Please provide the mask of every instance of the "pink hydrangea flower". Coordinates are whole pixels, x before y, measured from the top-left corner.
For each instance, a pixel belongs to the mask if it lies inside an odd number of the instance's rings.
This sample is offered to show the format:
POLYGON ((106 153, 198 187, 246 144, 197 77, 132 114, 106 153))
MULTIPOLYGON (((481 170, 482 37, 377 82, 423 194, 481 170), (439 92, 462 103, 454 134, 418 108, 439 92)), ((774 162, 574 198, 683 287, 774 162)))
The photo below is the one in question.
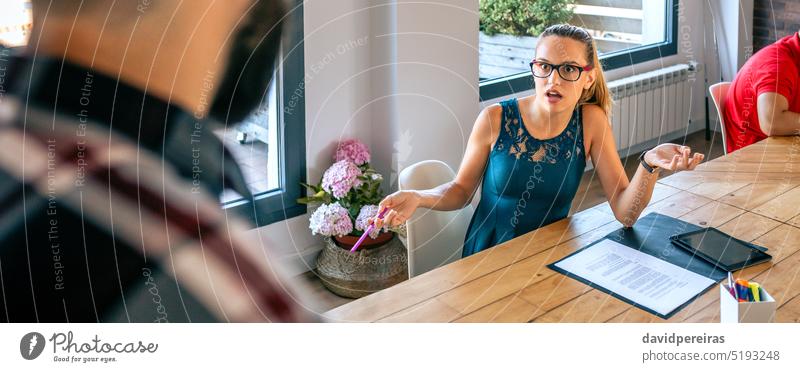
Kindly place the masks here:
POLYGON ((370 161, 370 153, 368 147, 357 139, 351 139, 341 142, 338 146, 333 159, 337 162, 343 160, 348 160, 360 166, 370 161))
MULTIPOLYGON (((369 226, 368 219, 376 216, 379 210, 379 205, 364 205, 361 209, 359 214, 356 220, 355 227, 358 230, 363 231, 369 226)), ((388 231, 388 229, 385 225, 382 229, 375 229, 370 232, 369 236, 374 239, 379 235, 381 231, 388 231)))
POLYGON ((348 211, 337 202, 330 204, 323 204, 313 212, 310 218, 310 229, 314 235, 319 234, 325 236, 341 236, 349 234, 354 229, 348 211))
POLYGON ((326 192, 332 193, 335 198, 343 198, 352 188, 361 186, 362 182, 358 177, 363 174, 356 164, 348 160, 342 160, 335 163, 323 174, 322 187, 326 192))

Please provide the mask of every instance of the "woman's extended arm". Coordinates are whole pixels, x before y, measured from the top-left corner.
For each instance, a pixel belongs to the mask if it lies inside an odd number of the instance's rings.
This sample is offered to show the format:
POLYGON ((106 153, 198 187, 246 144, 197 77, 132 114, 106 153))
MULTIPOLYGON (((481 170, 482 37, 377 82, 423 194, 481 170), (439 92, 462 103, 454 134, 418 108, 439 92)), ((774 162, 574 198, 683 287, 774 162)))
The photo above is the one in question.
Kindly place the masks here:
POLYGON ((492 105, 482 110, 473 127, 466 149, 465 154, 455 179, 432 189, 422 190, 404 190, 393 193, 382 200, 379 209, 388 208, 392 210, 375 227, 379 227, 385 224, 395 226, 404 223, 418 207, 444 211, 460 209, 470 203, 480 183, 494 139, 498 137, 500 124, 497 120, 502 109, 499 105, 492 105))
POLYGON ((703 159, 703 155, 697 152, 692 157, 690 147, 673 144, 662 144, 648 151, 644 159, 650 166, 658 168, 652 173, 648 172, 640 163, 633 178, 629 181, 618 155, 613 136, 606 114, 597 106, 586 106, 584 110, 584 124, 586 125, 591 157, 599 179, 616 219, 626 226, 632 226, 649 202, 660 170, 665 169, 674 171, 694 169, 703 159))

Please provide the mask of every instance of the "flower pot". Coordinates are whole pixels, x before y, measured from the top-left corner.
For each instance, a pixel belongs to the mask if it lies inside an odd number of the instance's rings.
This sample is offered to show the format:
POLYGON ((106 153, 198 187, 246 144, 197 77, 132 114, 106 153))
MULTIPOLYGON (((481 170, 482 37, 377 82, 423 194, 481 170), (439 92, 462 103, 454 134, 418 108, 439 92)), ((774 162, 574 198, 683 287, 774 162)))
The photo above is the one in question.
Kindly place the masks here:
POLYGON ((391 233, 384 233, 373 239, 367 238, 358 251, 350 254, 349 250, 358 238, 349 243, 349 239, 343 239, 345 242, 338 243, 330 237, 326 237, 324 247, 317 259, 316 271, 324 285, 335 294, 350 298, 359 298, 394 285, 408 278, 407 254, 405 246, 391 233), (370 245, 366 245, 368 240, 372 240, 370 245))
MULTIPOLYGON (((394 237, 394 233, 390 232, 382 232, 374 239, 368 236, 364 240, 359 248, 359 249, 370 249, 382 245, 394 237)), ((338 236, 334 236, 333 239, 336 243, 338 245, 342 248, 349 250, 353 247, 360 238, 360 236, 345 235, 340 237, 338 236)))

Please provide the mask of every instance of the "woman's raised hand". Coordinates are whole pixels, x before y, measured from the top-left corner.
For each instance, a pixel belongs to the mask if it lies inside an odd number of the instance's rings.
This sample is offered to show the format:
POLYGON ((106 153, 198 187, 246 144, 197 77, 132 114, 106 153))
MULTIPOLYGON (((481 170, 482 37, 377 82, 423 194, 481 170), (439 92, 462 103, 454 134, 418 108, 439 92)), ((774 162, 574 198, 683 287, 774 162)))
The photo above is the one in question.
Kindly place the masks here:
POLYGON ((368 223, 375 221, 375 228, 380 229, 385 225, 389 227, 395 227, 405 223, 419 206, 420 202, 420 196, 417 192, 413 191, 398 191, 384 198, 379 204, 379 209, 376 216, 368 220, 368 223), (389 209, 382 219, 376 219, 384 209, 389 209))
POLYGON ((648 151, 645 155, 644 160, 651 166, 662 168, 671 171, 692 170, 704 159, 704 155, 700 153, 691 154, 691 147, 668 143, 664 143, 648 151))

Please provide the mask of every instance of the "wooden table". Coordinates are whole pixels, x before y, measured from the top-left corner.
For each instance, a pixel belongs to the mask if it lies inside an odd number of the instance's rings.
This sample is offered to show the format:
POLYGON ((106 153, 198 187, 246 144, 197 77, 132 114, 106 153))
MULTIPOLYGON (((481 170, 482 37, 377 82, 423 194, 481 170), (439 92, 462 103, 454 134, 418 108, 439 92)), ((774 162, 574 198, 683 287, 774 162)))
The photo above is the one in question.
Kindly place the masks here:
MULTIPOLYGON (((621 226, 612 215, 608 204, 604 203, 469 257, 439 268, 387 289, 331 310, 323 315, 328 321, 405 322, 661 322, 666 321, 600 291, 550 270, 546 266, 600 238, 621 226)), ((762 284, 779 303, 776 322, 800 322, 800 137, 778 137, 768 139, 701 165, 694 172, 682 172, 659 180, 650 203, 642 215, 654 211, 702 226, 713 226, 735 237, 767 247, 774 260, 741 270, 735 276, 754 280, 762 284)), ((719 322, 719 291, 712 288, 666 322, 719 322)))

